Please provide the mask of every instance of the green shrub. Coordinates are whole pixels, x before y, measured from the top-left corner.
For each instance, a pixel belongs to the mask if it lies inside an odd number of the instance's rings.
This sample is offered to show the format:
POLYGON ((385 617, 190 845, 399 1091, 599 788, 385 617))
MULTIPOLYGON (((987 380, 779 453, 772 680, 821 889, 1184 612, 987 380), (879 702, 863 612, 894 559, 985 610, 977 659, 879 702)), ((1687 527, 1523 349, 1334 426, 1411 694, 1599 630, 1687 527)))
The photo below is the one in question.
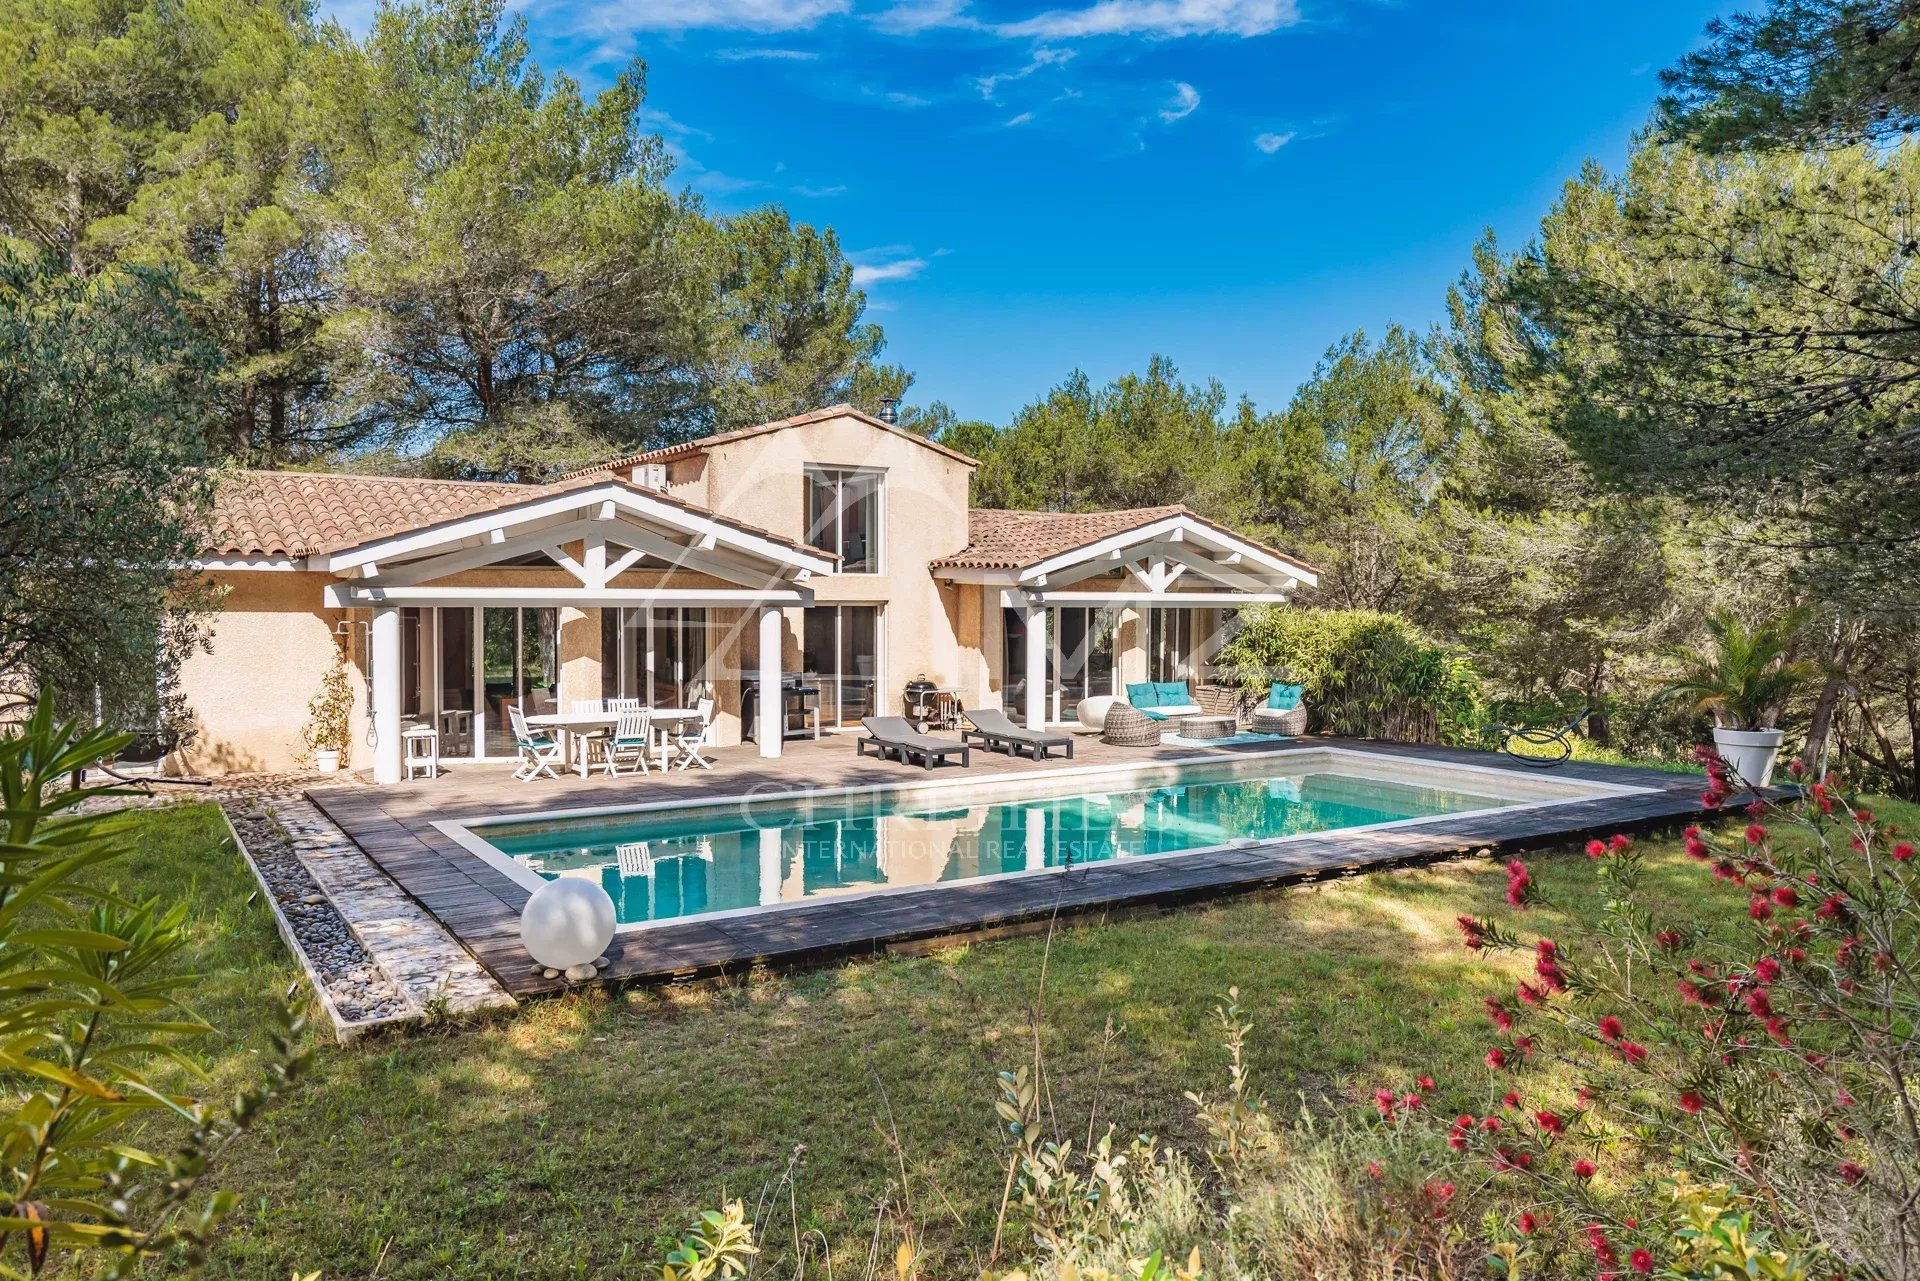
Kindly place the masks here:
POLYGON ((1374 612, 1262 607, 1243 612, 1241 629, 1218 656, 1224 679, 1242 689, 1248 697, 1263 700, 1271 681, 1285 678, 1304 685, 1310 728, 1339 734, 1417 742, 1462 743, 1478 739, 1484 700, 1480 681, 1466 658, 1452 653, 1397 615, 1374 612))

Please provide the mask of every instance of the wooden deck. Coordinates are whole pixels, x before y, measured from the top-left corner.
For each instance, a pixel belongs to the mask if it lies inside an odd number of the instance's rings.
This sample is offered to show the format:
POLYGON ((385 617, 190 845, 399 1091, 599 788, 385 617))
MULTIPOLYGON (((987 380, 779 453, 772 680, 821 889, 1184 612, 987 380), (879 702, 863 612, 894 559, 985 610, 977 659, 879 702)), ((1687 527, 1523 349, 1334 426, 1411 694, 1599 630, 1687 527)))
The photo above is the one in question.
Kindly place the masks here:
MULTIPOLYGON (((709 920, 696 918, 615 935, 606 980, 669 982, 765 966, 790 967, 891 950, 947 935, 1010 931, 1062 915, 1098 914, 1124 908, 1158 908, 1369 867, 1567 842, 1593 835, 1666 826, 1701 814, 1698 776, 1568 763, 1551 775, 1651 788, 1649 793, 1573 801, 1502 813, 1436 818, 1389 829, 1341 833, 1183 855, 1106 861, 1038 875, 929 886, 908 892, 831 897, 709 920)), ((790 743, 778 760, 762 760, 751 745, 717 751, 713 770, 610 779, 515 782, 505 765, 451 767, 439 778, 394 786, 315 788, 308 795, 414 898, 434 914, 517 997, 558 990, 564 982, 545 979, 518 940, 518 915, 529 891, 433 827, 435 821, 680 799, 925 780, 925 769, 857 757, 851 737, 790 743)), ((1040 776, 1062 768, 1332 747, 1537 774, 1496 754, 1316 736, 1285 743, 1213 747, 1117 748, 1083 737, 1075 760, 1017 761, 976 750, 968 777, 1040 776)), ((936 776, 956 777, 958 767, 945 767, 936 776)))

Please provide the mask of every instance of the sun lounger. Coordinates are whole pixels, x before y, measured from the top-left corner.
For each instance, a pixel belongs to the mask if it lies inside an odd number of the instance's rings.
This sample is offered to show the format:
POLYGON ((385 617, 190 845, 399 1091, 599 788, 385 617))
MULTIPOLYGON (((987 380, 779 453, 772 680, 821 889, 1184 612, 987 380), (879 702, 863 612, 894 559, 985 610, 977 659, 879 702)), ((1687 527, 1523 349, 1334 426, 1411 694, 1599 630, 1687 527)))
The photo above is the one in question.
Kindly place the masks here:
POLYGON ((957 753, 962 767, 970 766, 970 750, 965 742, 922 733, 902 717, 876 716, 861 719, 867 734, 856 740, 857 755, 866 756, 870 750, 883 760, 894 754, 905 764, 918 760, 930 771, 936 761, 957 753))
POLYGON ((1074 753, 1074 739, 1070 734, 1029 729, 1013 723, 1002 710, 995 708, 965 709, 962 714, 973 727, 962 733, 962 742, 978 741, 983 748, 991 751, 1004 750, 1010 755, 1018 755, 1024 746, 1036 759, 1046 758, 1052 748, 1064 747, 1066 756, 1071 759, 1074 753))

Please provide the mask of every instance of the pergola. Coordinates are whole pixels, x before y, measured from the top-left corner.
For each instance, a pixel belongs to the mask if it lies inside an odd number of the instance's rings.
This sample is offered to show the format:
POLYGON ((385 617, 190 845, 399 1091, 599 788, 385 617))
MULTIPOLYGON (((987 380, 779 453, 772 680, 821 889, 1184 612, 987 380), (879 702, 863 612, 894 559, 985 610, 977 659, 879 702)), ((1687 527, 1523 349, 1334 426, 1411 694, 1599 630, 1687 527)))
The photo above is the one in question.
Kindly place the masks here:
POLYGON ((1309 568, 1191 514, 1183 511, 1010 569, 944 568, 937 571, 946 580, 999 587, 1002 606, 1019 612, 1025 623, 1025 722, 1036 729, 1044 724, 1049 609, 1065 605, 1125 609, 1172 608, 1232 608, 1286 602, 1301 585, 1317 586, 1317 575, 1309 568))
MULTIPOLYGON (((782 609, 812 604, 808 578, 835 570, 831 555, 721 518, 607 474, 534 492, 523 501, 389 535, 312 558, 313 566, 343 578, 326 589, 330 608, 369 608, 375 782, 397 783, 401 776, 401 608, 412 606, 702 607, 758 611, 758 678, 762 691, 781 687, 782 609), (575 581, 561 586, 448 584, 443 580, 541 553, 575 581), (656 580, 644 586, 618 585, 631 572, 656 580)), ((761 756, 779 756, 781 736, 777 731, 758 735, 761 756)))

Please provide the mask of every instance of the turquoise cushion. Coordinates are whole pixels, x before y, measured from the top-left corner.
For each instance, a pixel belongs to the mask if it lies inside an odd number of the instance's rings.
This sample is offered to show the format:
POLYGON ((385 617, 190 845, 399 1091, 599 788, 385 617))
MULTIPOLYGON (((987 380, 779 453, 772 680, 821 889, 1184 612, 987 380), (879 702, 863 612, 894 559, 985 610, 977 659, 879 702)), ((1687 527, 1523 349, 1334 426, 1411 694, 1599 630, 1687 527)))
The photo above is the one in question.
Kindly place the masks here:
POLYGON ((1158 721, 1164 721, 1168 719, 1168 714, 1162 711, 1148 708, 1150 709, 1140 709, 1144 715, 1153 720, 1158 721))
POLYGON ((1303 685, 1277 682, 1272 683, 1267 704, 1268 709, 1284 711, 1291 710, 1299 706, 1303 690, 1303 685))
POLYGON ((1155 687, 1158 692, 1158 705, 1165 706, 1192 705, 1194 701, 1185 682, 1176 681, 1174 682, 1156 682, 1155 687))
POLYGON ((1130 704, 1138 709, 1150 708, 1158 705, 1160 701, 1157 686, 1150 682, 1126 685, 1127 698, 1130 704))

